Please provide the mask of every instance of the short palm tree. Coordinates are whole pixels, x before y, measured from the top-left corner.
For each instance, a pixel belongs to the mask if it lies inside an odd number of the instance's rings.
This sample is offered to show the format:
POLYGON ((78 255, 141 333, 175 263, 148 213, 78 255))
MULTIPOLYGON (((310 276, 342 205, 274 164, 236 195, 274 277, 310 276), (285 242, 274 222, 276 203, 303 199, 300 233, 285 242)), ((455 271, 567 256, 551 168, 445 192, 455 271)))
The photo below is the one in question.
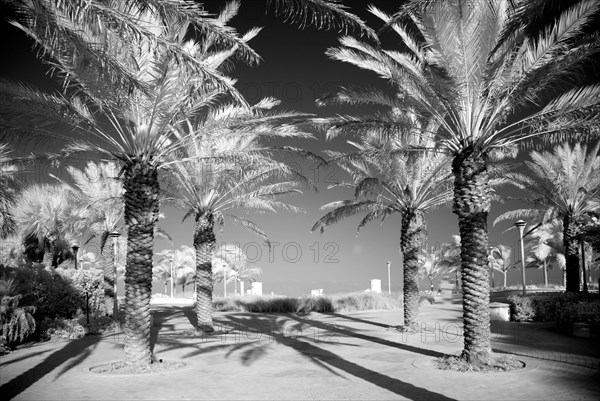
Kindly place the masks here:
POLYGON ((454 189, 453 211, 458 215, 461 240, 464 323, 464 341, 463 358, 474 363, 488 364, 493 360, 490 341, 487 219, 491 204, 488 170, 491 154, 513 144, 542 137, 550 141, 558 141, 568 136, 573 139, 587 137, 596 134, 600 86, 595 84, 570 90, 564 83, 579 75, 582 63, 593 60, 599 48, 600 36, 585 33, 600 5, 594 1, 581 1, 565 7, 558 15, 552 15, 552 2, 504 1, 505 0, 434 2, 424 0, 413 0, 403 4, 393 17, 373 7, 369 9, 398 34, 403 46, 400 50, 385 50, 380 47, 348 37, 341 38, 341 47, 327 51, 332 58, 374 71, 389 82, 401 96, 385 98, 393 105, 409 106, 435 121, 440 128, 435 133, 437 148, 445 149, 453 159, 454 189), (550 16, 540 21, 539 15, 550 16))
POLYGON ((71 191, 68 186, 60 184, 33 184, 22 191, 17 199, 14 212, 16 224, 19 228, 21 237, 24 241, 25 253, 30 261, 39 263, 43 261, 49 266, 56 267, 64 261, 72 257, 71 246, 80 233, 73 231, 73 222, 77 223, 83 218, 83 214, 74 203, 71 191))
POLYGON ((250 265, 246 256, 242 249, 235 244, 222 244, 215 253, 212 261, 213 271, 213 278, 215 283, 222 281, 234 281, 236 295, 238 292, 238 282, 240 286, 240 296, 245 294, 244 284, 246 281, 253 282, 258 278, 262 276, 262 269, 258 267, 250 265))
POLYGON ((547 221, 554 218, 562 220, 566 265, 566 291, 573 292, 578 292, 580 287, 579 274, 579 234, 576 222, 587 213, 598 210, 600 206, 600 157, 597 152, 600 148, 600 142, 588 153, 587 146, 578 144, 572 147, 565 143, 556 147, 553 152, 540 152, 534 151, 530 153, 531 161, 524 162, 528 170, 524 173, 512 173, 507 176, 515 185, 527 191, 527 196, 522 200, 532 205, 532 208, 515 210, 504 213, 496 219, 495 223, 505 220, 521 218, 547 221))
POLYGON ((171 286, 171 298, 174 296, 174 285, 182 285, 182 294, 186 286, 193 282, 195 270, 195 253, 194 249, 183 244, 178 250, 166 249, 156 254, 159 258, 157 262, 153 267, 153 275, 162 277, 166 287, 167 280, 171 286))
POLYGON ((418 278, 419 270, 419 257, 425 236, 426 223, 424 217, 426 212, 450 201, 452 192, 451 188, 450 159, 437 152, 417 152, 407 153, 401 150, 408 145, 431 147, 432 136, 426 132, 432 128, 425 122, 421 121, 412 113, 401 113, 394 109, 390 114, 389 125, 397 128, 394 134, 389 128, 384 135, 377 129, 382 119, 356 118, 351 124, 337 123, 336 133, 349 127, 361 135, 360 143, 349 141, 357 150, 348 154, 330 153, 333 157, 330 162, 336 163, 351 175, 353 181, 349 183, 340 183, 341 186, 354 188, 354 199, 337 201, 325 205, 321 209, 333 209, 326 214, 313 226, 312 231, 320 229, 322 233, 327 226, 338 222, 346 217, 362 213, 366 214, 358 226, 358 230, 368 223, 376 219, 384 220, 388 215, 397 214, 401 215, 400 247, 403 257, 404 328, 411 328, 415 325, 418 314, 419 300, 418 278), (408 134, 416 131, 422 134, 408 134))
POLYGON ((191 121, 181 128, 187 130, 185 150, 173 155, 176 160, 186 160, 172 165, 173 197, 178 205, 186 210, 184 220, 192 215, 195 219, 193 241, 196 254, 196 297, 195 308, 200 331, 210 332, 214 330, 212 322, 212 302, 213 284, 212 263, 216 242, 214 230, 215 223, 223 224, 226 216, 268 241, 266 235, 257 225, 248 220, 227 212, 233 209, 251 209, 274 212, 278 209, 296 211, 301 209, 274 199, 279 196, 299 192, 298 183, 308 183, 307 179, 284 163, 276 161, 271 155, 275 150, 296 151, 308 155, 313 155, 290 147, 281 148, 263 147, 259 142, 262 137, 312 137, 282 122, 298 116, 294 113, 266 113, 279 102, 269 98, 262 101, 253 107, 226 105, 210 112, 205 119, 191 121))
POLYGON ((455 285, 457 291, 461 290, 461 282, 459 279, 461 268, 461 250, 460 235, 452 235, 452 238, 450 242, 443 243, 440 248, 440 259, 439 263, 442 268, 446 269, 450 273, 454 272, 456 276, 455 285))

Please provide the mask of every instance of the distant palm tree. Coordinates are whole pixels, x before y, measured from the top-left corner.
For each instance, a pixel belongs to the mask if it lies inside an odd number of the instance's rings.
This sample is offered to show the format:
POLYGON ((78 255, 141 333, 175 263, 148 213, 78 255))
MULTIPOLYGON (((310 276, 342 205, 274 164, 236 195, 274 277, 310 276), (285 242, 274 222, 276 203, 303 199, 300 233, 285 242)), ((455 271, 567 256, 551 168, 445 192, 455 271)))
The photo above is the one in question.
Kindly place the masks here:
POLYGON ((490 248, 490 267, 494 270, 500 272, 503 276, 503 287, 505 288, 507 285, 507 276, 508 270, 515 267, 514 261, 512 259, 512 249, 505 245, 499 245, 490 248))
POLYGON ((430 291, 433 292, 434 290, 434 281, 437 276, 443 271, 443 267, 440 263, 440 255, 435 253, 431 252, 421 256, 421 265, 419 270, 419 274, 423 277, 428 279, 430 283, 430 291))
MULTIPOLYGON (((426 223, 424 217, 425 213, 451 200, 451 184, 450 159, 436 152, 417 152, 407 153, 402 150, 409 145, 428 147, 432 146, 432 137, 428 132, 431 128, 427 121, 420 121, 414 113, 404 113, 394 109, 390 114, 388 121, 390 125, 395 125, 396 133, 390 129, 382 136, 377 129, 384 119, 352 117, 352 122, 348 124, 342 121, 336 123, 336 135, 344 130, 350 129, 360 134, 360 142, 347 141, 358 150, 345 154, 330 152, 333 157, 330 162, 338 164, 351 175, 353 182, 334 185, 354 188, 354 199, 337 201, 324 205, 321 209, 333 209, 326 214, 313 226, 312 231, 319 229, 322 233, 326 227, 350 216, 362 213, 366 214, 359 224, 357 232, 365 225, 378 218, 383 222, 388 215, 399 214, 401 219, 400 249, 403 255, 404 328, 413 328, 418 316, 419 298, 418 280, 419 268, 419 255, 425 236, 426 223)), ((357 102, 362 101, 357 94, 357 102)))
POLYGON ((382 19, 388 28, 398 34, 402 44, 401 50, 384 50, 380 47, 348 37, 341 38, 341 47, 327 50, 330 57, 373 71, 390 83, 399 96, 392 97, 382 93, 392 106, 410 107, 435 120, 440 128, 435 132, 437 148, 446 150, 453 157, 454 191, 453 211, 458 215, 461 240, 464 323, 464 358, 474 363, 489 364, 493 358, 490 341, 487 219, 491 204, 488 170, 491 154, 510 145, 540 137, 556 142, 568 136, 572 139, 585 138, 597 133, 600 85, 594 85, 568 90, 564 82, 580 75, 582 63, 592 60, 596 57, 600 36, 585 34, 600 6, 597 1, 582 1, 562 7, 558 16, 554 10, 555 2, 506 1, 502 0, 435 2, 424 0, 413 0, 403 4, 393 17, 371 6, 371 12, 382 19))
POLYGON ((295 113, 267 113, 268 109, 280 103, 274 99, 266 98, 253 107, 226 105, 209 112, 206 119, 191 121, 181 128, 185 130, 185 149, 173 155, 174 160, 184 160, 173 164, 170 170, 173 178, 165 183, 165 188, 171 193, 176 205, 186 210, 185 219, 194 215, 195 221, 193 241, 196 252, 196 298, 195 307, 199 328, 207 333, 213 331, 212 316, 212 295, 213 291, 212 264, 216 241, 214 230, 215 222, 222 226, 227 216, 269 243, 266 235, 255 223, 226 211, 236 209, 254 209, 258 211, 274 212, 279 209, 299 212, 301 209, 274 199, 280 196, 300 192, 297 186, 302 183, 311 185, 307 179, 284 163, 276 161, 271 155, 277 151, 293 151, 312 157, 312 153, 289 147, 264 147, 258 142, 264 137, 285 138, 312 137, 284 123, 291 118, 298 117, 295 113))
POLYGON ((115 252, 114 241, 108 237, 112 233, 125 231, 124 212, 124 202, 123 198, 124 192, 121 180, 117 177, 118 173, 118 164, 111 162, 98 163, 90 161, 82 170, 67 165, 67 172, 71 176, 74 201, 83 211, 83 217, 78 224, 84 226, 89 235, 84 244, 88 243, 94 238, 99 238, 102 268, 104 272, 104 284, 105 307, 107 312, 112 311, 114 295, 115 270, 115 252))
POLYGON ((577 220, 586 214, 600 209, 600 157, 598 153, 600 142, 588 154, 587 146, 578 144, 571 147, 566 143, 562 145, 555 147, 553 152, 530 152, 531 161, 524 162, 527 168, 526 172, 512 173, 506 175, 512 183, 527 192, 527 197, 521 199, 532 205, 532 208, 509 211, 499 216, 494 223, 521 218, 547 221, 553 218, 561 219, 563 224, 563 238, 565 250, 566 268, 566 291, 577 292, 580 288, 580 277, 578 233, 577 220))
POLYGON ((238 246, 234 244, 222 244, 215 253, 212 261, 213 271, 213 279, 215 283, 222 281, 234 281, 235 285, 235 292, 237 295, 237 284, 240 283, 240 295, 244 295, 244 283, 248 281, 252 282, 262 276, 262 269, 258 267, 250 265, 242 249, 238 246))
MULTIPOLYGON (((544 286, 548 286, 548 269, 554 266, 558 267, 565 272, 566 262, 564 252, 562 221, 556 219, 552 219, 538 227, 530 233, 525 242, 527 248, 531 253, 526 259, 526 268, 540 268, 543 270, 544 286)), ((563 284, 564 286, 567 278, 563 277, 563 284)))
POLYGON ((460 235, 452 235, 452 241, 442 244, 440 248, 440 258, 439 265, 450 273, 454 272, 456 275, 455 284, 457 291, 461 290, 461 282, 459 278, 462 263, 461 262, 461 252, 460 235))

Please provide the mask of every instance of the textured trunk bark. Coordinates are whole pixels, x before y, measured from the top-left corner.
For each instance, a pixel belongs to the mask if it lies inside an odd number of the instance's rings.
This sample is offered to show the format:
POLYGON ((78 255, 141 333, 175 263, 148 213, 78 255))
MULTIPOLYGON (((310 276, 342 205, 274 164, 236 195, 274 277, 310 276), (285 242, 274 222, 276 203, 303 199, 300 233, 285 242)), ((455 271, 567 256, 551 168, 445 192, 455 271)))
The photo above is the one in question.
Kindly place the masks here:
POLYGON ((565 248, 566 270, 566 292, 580 292, 580 278, 579 274, 580 270, 577 239, 577 231, 572 216, 568 214, 563 217, 563 239, 565 248))
POLYGON ((419 295, 418 282, 419 260, 419 252, 421 248, 424 236, 425 224, 422 212, 418 211, 407 211, 402 213, 401 243, 400 245, 403 256, 403 280, 404 312, 404 326, 408 328, 416 326, 419 310, 419 295))
POLYGON ((196 274, 195 278, 196 288, 196 293, 195 310, 198 322, 198 328, 205 332, 210 332, 214 331, 212 316, 213 307, 212 304, 213 286, 212 273, 212 258, 215 248, 214 221, 213 214, 209 212, 210 213, 196 214, 194 236, 194 246, 196 254, 196 274))
POLYGON ((491 202, 487 166, 487 159, 485 155, 474 152, 471 147, 454 156, 452 167, 455 179, 454 186, 453 212, 458 215, 461 241, 461 275, 463 300, 464 349, 462 355, 469 362, 480 364, 489 364, 492 360, 489 302, 488 255, 488 243, 487 220, 491 202))
POLYGON ((505 270, 503 273, 503 287, 506 288, 507 284, 507 273, 505 270))
POLYGON ((113 315, 114 291, 114 279, 115 281, 114 272, 114 245, 112 239, 108 238, 101 253, 103 273, 103 286, 105 301, 106 314, 111 316, 113 315))
POLYGON ((159 187, 157 169, 148 163, 138 159, 126 162, 124 171, 125 205, 124 216, 128 232, 125 280, 125 293, 126 299, 125 308, 126 314, 124 348, 127 362, 134 365, 142 366, 152 363, 152 353, 150 341, 150 306, 152 282, 152 268, 154 227, 158 219, 159 209, 159 203, 158 199, 159 187))

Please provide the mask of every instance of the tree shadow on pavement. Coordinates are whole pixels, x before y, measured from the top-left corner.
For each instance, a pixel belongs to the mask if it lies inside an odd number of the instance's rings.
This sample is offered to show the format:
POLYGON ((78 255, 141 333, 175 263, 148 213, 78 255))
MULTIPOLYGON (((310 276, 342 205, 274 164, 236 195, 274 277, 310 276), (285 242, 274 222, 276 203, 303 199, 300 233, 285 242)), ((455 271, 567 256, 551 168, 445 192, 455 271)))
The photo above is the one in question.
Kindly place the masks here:
MULTIPOLYGON (((309 343, 311 337, 285 336, 285 330, 281 332, 271 332, 275 340, 279 343, 290 347, 320 366, 335 374, 341 376, 333 368, 337 369, 401 396, 415 400, 429 399, 448 400, 453 399, 443 395, 388 376, 364 367, 358 364, 342 358, 337 354, 309 343)), ((243 316, 229 315, 225 317, 233 323, 239 326, 271 327, 281 325, 277 320, 277 316, 270 315, 254 316, 243 316)), ((305 324, 314 327, 314 323, 323 323, 297 317, 291 314, 286 316, 296 320, 301 325, 305 324)), ((376 337, 357 335, 350 330, 341 329, 341 332, 350 336, 373 341, 376 337)), ((385 345, 398 344, 382 340, 385 345)), ((443 354, 431 352, 437 356, 443 354)), ((327 343, 337 343, 335 340, 327 343)))
POLYGON ((17 376, 0 387, 0 393, 3 399, 9 400, 21 393, 55 369, 59 367, 69 360, 72 360, 58 373, 57 377, 78 365, 86 359, 102 338, 98 335, 85 337, 67 342, 67 344, 46 357, 44 361, 17 376))
POLYGON ((369 321, 371 320, 361 319, 356 317, 343 314, 330 312, 331 313, 323 313, 323 315, 336 317, 361 323, 363 323, 377 326, 385 328, 389 328, 394 326, 391 325, 377 322, 369 321))

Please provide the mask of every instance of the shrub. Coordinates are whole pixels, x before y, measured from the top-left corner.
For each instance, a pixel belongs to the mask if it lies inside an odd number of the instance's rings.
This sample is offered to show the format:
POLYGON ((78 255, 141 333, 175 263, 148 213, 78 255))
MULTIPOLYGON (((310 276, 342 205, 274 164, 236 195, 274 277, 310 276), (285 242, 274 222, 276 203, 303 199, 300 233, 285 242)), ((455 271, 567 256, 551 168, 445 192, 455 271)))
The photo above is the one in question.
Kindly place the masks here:
POLYGON ((22 341, 36 330, 36 322, 32 315, 35 311, 35 307, 31 306, 18 306, 21 295, 10 296, 5 294, 1 299, 0 304, 0 323, 1 327, 0 334, 8 343, 22 341))
POLYGON ((600 325, 600 301, 593 301, 586 303, 578 303, 567 305, 561 308, 557 316, 557 325, 560 331, 571 333, 573 327, 573 323, 580 322, 590 323, 597 331, 600 325))
POLYGON ((70 283, 74 290, 78 293, 80 301, 78 307, 82 310, 86 310, 86 293, 89 297, 89 309, 93 316, 101 316, 106 314, 106 307, 104 299, 103 279, 103 271, 100 269, 72 269, 56 268, 55 272, 70 283))
POLYGON ((419 304, 427 303, 430 304, 435 304, 435 296, 434 292, 430 291, 421 291, 419 294, 419 304))
POLYGON ((579 303, 589 303, 595 300, 600 300, 600 296, 596 294, 549 292, 547 293, 541 293, 529 294, 524 297, 521 295, 513 295, 508 298, 511 310, 512 320, 524 322, 531 321, 549 322, 556 321, 558 317, 558 312, 568 306, 579 303))
POLYGON ((377 310, 402 309, 402 302, 398 296, 371 292, 365 292, 333 297, 334 309, 337 312, 346 312, 372 310, 377 310))
POLYGON ((312 311, 322 313, 330 313, 334 312, 334 307, 332 302, 330 298, 323 296, 319 296, 315 297, 311 296, 305 296, 300 299, 296 311, 298 313, 302 313, 306 314, 312 311))

